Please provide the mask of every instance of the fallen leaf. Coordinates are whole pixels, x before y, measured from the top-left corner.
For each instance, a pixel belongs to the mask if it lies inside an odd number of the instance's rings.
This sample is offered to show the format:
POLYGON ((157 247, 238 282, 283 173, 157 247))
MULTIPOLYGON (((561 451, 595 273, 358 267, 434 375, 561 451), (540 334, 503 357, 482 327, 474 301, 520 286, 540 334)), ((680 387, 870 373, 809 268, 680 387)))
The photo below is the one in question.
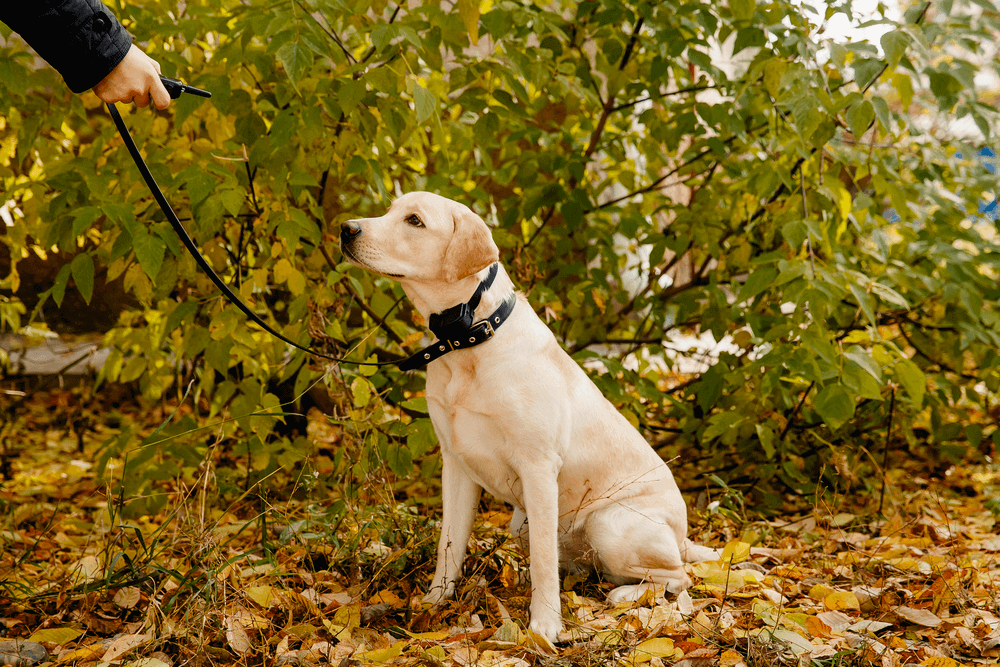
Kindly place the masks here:
POLYGON ((105 652, 107 648, 105 644, 94 643, 81 647, 61 656, 57 662, 61 663, 96 662, 105 652))
POLYGON ((49 628, 36 631, 28 638, 28 641, 39 643, 49 643, 61 645, 71 642, 82 634, 83 630, 72 628, 49 628))
POLYGON ((731 564, 739 563, 747 560, 750 554, 750 544, 742 541, 732 541, 727 544, 724 549, 720 560, 723 566, 727 566, 731 564))
POLYGON ((934 656, 925 659, 919 664, 928 667, 959 667, 962 664, 951 658, 943 656, 934 656))
POLYGON ((137 647, 149 642, 153 637, 148 634, 125 634, 116 638, 109 644, 102 658, 103 661, 108 662, 119 659, 137 647))
POLYGON ((874 634, 888 628, 893 627, 892 623, 873 620, 860 620, 850 625, 848 628, 851 632, 862 633, 868 632, 874 634))
POLYGON ((662 658, 665 657, 682 657, 684 652, 675 648, 673 640, 665 637, 646 640, 635 647, 630 657, 630 661, 634 664, 640 664, 648 662, 654 657, 662 658))
POLYGON ((261 607, 265 609, 269 608, 275 601, 274 589, 270 586, 258 586, 247 588, 245 592, 247 596, 261 607))
POLYGON ((691 597, 687 590, 685 590, 680 592, 676 599, 677 607, 681 614, 687 616, 693 614, 693 602, 691 597))
POLYGON ((240 655, 246 655, 252 651, 253 646, 249 637, 240 620, 234 616, 227 615, 225 618, 226 636, 228 642, 233 651, 240 655))
POLYGON ((745 664, 742 655, 736 651, 729 649, 721 654, 718 659, 718 664, 722 667, 738 667, 745 664))
POLYGON ((401 655, 407 644, 405 641, 399 641, 392 646, 387 648, 360 653, 352 657, 358 660, 362 663, 376 663, 381 664, 401 655))
POLYGON ((852 610, 860 610, 860 604, 858 599, 853 592, 847 591, 839 591, 830 594, 823 598, 823 603, 826 608, 833 611, 849 609, 852 610))
POLYGON ((897 615, 915 624, 927 627, 934 627, 941 623, 941 619, 933 613, 923 609, 901 606, 894 610, 897 615))
POLYGON ((832 631, 830 626, 817 617, 811 616, 805 620, 805 627, 808 633, 813 637, 828 638, 832 637, 832 631))
POLYGON ((817 614, 817 618, 830 627, 832 631, 840 632, 846 629, 855 619, 839 611, 828 611, 817 614))
POLYGON ((138 588, 129 586, 119 589, 115 594, 113 598, 114 605, 126 609, 130 609, 136 606, 140 599, 140 592, 138 588))

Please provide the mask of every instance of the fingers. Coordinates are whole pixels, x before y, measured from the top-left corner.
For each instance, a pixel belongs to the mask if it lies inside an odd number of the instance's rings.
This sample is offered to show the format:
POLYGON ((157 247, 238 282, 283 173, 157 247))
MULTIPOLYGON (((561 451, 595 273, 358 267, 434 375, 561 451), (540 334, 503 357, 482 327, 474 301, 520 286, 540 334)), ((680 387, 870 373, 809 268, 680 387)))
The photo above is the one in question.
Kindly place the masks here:
MULTIPOLYGON (((171 104, 171 98, 168 92, 158 77, 157 77, 150 88, 150 93, 155 107, 160 110, 166 109, 171 104)), ((159 72, 159 66, 157 63, 157 69, 159 72)))
POLYGON ((147 107, 152 102, 157 109, 165 109, 170 106, 171 98, 159 78, 161 70, 160 64, 133 44, 123 60, 93 90, 101 100, 107 103, 132 102, 139 107, 147 107))

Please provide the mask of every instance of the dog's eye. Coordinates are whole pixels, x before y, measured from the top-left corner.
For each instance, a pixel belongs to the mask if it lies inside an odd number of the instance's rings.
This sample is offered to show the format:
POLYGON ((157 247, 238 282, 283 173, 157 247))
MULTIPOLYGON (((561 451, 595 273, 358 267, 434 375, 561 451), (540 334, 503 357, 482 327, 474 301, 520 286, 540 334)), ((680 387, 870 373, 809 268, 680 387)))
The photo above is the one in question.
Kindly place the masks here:
POLYGON ((416 214, 412 214, 406 218, 406 222, 411 225, 415 227, 424 227, 424 224, 416 214))

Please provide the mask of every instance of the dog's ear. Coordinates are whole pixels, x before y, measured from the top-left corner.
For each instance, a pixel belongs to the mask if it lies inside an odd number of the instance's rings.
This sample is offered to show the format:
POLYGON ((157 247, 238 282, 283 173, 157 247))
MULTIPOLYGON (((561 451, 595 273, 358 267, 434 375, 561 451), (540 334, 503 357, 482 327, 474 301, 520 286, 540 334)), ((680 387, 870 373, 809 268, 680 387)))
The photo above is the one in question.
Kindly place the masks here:
POLYGON ((454 207, 454 233, 446 250, 443 262, 444 281, 452 283, 474 274, 499 260, 499 251, 493 239, 489 228, 481 218, 465 206, 454 207))

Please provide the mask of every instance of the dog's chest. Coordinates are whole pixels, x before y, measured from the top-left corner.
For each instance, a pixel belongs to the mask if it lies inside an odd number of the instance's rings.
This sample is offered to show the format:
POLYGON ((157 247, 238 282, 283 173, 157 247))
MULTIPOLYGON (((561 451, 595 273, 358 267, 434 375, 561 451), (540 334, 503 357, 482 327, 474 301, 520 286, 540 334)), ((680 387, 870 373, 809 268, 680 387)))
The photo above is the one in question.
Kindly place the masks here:
POLYGON ((503 421, 506 412, 495 409, 503 403, 502 396, 489 393, 489 388, 480 385, 481 376, 453 366, 444 373, 428 373, 427 397, 433 423, 445 458, 445 462, 461 466, 464 472, 492 495, 518 506, 523 506, 520 479, 507 454, 511 451, 506 439, 503 421))

